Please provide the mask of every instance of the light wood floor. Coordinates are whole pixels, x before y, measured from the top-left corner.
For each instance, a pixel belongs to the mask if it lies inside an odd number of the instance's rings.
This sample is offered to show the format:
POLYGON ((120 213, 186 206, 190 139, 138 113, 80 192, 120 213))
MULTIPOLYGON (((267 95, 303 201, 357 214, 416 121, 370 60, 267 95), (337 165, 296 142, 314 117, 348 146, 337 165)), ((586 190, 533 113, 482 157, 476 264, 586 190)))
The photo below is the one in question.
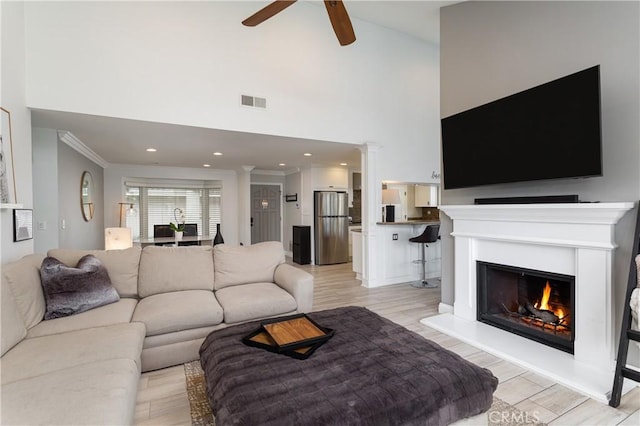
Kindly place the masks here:
MULTIPOLYGON (((494 395, 524 411, 528 418, 524 419, 524 423, 532 423, 536 420, 554 425, 640 425, 640 386, 636 388, 623 397, 621 405, 616 409, 595 401, 556 383, 473 347, 454 338, 443 334, 420 323, 420 319, 436 314, 439 301, 439 289, 420 289, 404 284, 368 289, 361 286, 349 264, 301 267, 315 276, 314 310, 321 310, 350 305, 364 306, 384 317, 402 325, 479 365, 490 369, 500 382, 494 395)), ((139 384, 135 422, 139 425, 190 425, 189 405, 186 392, 184 369, 182 365, 143 374, 139 384)), ((459 425, 472 424, 467 421, 460 421, 459 425)))

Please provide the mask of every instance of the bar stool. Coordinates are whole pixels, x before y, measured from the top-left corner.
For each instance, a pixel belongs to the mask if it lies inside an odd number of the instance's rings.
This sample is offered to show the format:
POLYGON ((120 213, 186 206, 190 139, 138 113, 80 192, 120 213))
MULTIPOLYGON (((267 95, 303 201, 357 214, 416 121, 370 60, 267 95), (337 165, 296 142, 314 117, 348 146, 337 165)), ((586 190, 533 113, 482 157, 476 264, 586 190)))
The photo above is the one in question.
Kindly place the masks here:
POLYGON ((427 225, 421 235, 409 239, 410 242, 415 243, 421 243, 421 259, 413 262, 422 264, 421 280, 411 284, 413 287, 422 288, 437 288, 439 284, 431 284, 426 281, 426 270, 425 247, 428 247, 427 243, 432 243, 437 241, 439 237, 439 229, 440 225, 427 225))

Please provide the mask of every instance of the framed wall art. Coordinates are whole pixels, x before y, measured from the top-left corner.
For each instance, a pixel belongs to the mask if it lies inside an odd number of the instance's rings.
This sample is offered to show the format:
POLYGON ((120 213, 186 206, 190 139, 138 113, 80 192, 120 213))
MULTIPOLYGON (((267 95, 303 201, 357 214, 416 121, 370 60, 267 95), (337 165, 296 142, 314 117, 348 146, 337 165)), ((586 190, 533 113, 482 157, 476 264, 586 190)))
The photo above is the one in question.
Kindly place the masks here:
POLYGON ((14 226, 14 242, 32 239, 33 237, 33 213, 32 209, 14 209, 14 216, 13 220, 14 226))
POLYGON ((0 106, 1 114, 0 141, 0 204, 12 204, 17 202, 16 198, 16 187, 14 166, 13 157, 13 147, 10 112, 6 109, 0 106))

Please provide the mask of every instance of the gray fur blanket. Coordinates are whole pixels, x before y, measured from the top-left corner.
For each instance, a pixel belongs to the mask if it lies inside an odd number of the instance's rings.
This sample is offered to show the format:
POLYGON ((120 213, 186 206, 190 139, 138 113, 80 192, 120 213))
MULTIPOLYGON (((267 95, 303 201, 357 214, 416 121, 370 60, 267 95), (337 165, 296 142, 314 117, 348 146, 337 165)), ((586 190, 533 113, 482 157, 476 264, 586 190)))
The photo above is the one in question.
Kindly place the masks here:
POLYGON ((242 337, 259 327, 259 322, 243 324, 212 332, 205 340, 200 350, 201 362, 206 377, 208 398, 218 426, 235 425, 443 425, 478 414, 489 409, 498 381, 489 370, 481 368, 411 331, 361 307, 347 307, 307 314, 318 324, 335 330, 335 335, 306 360, 299 360, 245 345, 241 341, 242 337))

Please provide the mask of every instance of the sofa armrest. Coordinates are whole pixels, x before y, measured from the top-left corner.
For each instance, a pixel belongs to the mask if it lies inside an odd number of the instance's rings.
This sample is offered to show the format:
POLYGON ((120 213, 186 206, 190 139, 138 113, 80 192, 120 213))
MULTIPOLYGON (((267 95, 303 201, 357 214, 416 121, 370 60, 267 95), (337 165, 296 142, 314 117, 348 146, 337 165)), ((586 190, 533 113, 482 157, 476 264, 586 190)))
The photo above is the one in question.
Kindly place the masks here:
POLYGON ((291 294, 295 298, 297 305, 297 311, 301 313, 311 312, 313 301, 314 279, 312 275, 291 265, 283 263, 276 268, 274 275, 274 282, 279 286, 291 294))

